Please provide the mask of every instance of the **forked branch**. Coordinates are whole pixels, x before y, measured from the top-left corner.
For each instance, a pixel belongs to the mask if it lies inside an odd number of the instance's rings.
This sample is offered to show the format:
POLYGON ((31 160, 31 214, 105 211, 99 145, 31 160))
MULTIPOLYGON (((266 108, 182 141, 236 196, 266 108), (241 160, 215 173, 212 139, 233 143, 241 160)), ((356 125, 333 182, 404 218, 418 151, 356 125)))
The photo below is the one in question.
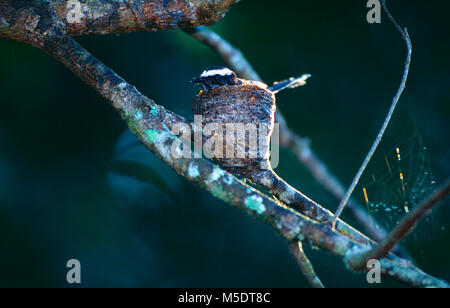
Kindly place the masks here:
POLYGON ((299 267, 301 270, 304 276, 310 285, 314 288, 324 288, 324 286, 314 269, 312 264, 303 249, 303 244, 300 242, 293 242, 288 245, 291 253, 295 258, 299 267))

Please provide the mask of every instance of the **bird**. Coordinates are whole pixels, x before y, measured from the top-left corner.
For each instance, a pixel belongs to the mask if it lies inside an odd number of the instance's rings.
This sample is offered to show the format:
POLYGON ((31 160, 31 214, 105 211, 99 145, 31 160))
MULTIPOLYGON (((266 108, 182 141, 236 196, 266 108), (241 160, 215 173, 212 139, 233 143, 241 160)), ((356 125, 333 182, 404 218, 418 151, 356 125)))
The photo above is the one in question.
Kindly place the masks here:
POLYGON ((262 168, 270 168, 270 140, 275 124, 276 101, 275 94, 287 88, 294 88, 305 84, 310 75, 305 74, 297 78, 291 78, 274 84, 270 87, 263 82, 239 78, 235 72, 225 66, 213 66, 203 71, 198 77, 190 81, 202 88, 195 97, 192 104, 192 111, 194 116, 201 116, 203 135, 203 145, 204 155, 228 171, 246 177, 251 177, 252 173, 256 172, 262 168))

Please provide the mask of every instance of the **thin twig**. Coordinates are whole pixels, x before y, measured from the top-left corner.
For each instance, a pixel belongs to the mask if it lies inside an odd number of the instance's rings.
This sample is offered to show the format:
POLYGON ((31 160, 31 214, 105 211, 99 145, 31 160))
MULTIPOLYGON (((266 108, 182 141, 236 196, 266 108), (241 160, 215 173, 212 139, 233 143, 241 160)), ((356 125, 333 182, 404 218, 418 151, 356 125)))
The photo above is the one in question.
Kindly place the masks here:
POLYGON ((448 179, 445 184, 425 199, 406 216, 405 216, 390 234, 380 243, 374 248, 362 256, 359 261, 356 262, 354 266, 357 268, 361 268, 366 264, 368 260, 375 259, 380 259, 384 257, 407 235, 414 229, 417 224, 425 215, 429 214, 434 207, 447 196, 450 194, 450 179, 448 179))
POLYGON ((383 124, 373 144, 356 175, 343 199, 341 201, 338 208, 334 214, 333 225, 340 216, 348 201, 350 197, 357 185, 362 175, 379 145, 394 112, 398 102, 406 86, 411 61, 412 53, 412 44, 408 32, 406 28, 403 30, 398 24, 392 16, 386 6, 384 0, 382 0, 381 4, 390 20, 395 26, 400 33, 406 44, 407 48, 407 57, 404 70, 403 76, 398 90, 392 102, 391 106, 383 124))
POLYGON ((303 246, 301 242, 293 242, 289 244, 289 248, 292 254, 295 258, 299 267, 306 279, 313 288, 325 288, 323 284, 318 276, 315 271, 312 264, 309 259, 306 255, 303 249, 303 246))

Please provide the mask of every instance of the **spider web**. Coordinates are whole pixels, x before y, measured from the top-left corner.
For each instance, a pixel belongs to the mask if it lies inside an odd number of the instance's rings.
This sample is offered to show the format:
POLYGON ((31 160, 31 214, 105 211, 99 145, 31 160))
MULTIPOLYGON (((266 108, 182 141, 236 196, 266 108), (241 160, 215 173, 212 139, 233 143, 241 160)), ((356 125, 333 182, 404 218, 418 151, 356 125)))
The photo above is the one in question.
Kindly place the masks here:
MULTIPOLYGON (((427 148, 419 132, 415 130, 412 137, 400 143, 376 162, 375 169, 371 172, 366 173, 367 181, 360 187, 360 195, 370 214, 377 223, 388 231, 392 230, 401 220, 405 216, 425 198, 436 189, 437 185, 430 166, 430 161, 427 148)), ((432 213, 426 216, 410 235, 404 239, 405 245, 417 245, 423 256, 422 242, 447 230, 439 221, 436 208, 432 213)))

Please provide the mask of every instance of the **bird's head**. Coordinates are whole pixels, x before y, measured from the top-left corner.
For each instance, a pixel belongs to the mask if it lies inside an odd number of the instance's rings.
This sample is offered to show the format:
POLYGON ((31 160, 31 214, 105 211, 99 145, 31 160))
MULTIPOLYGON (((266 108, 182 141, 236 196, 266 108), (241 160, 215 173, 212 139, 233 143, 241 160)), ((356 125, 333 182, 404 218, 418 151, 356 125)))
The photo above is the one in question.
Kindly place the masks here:
POLYGON ((236 85, 241 84, 235 73, 231 70, 225 67, 219 66, 215 66, 217 67, 212 67, 205 70, 199 77, 195 78, 190 82, 195 83, 202 85, 204 91, 209 91, 215 88, 228 85, 236 85))

